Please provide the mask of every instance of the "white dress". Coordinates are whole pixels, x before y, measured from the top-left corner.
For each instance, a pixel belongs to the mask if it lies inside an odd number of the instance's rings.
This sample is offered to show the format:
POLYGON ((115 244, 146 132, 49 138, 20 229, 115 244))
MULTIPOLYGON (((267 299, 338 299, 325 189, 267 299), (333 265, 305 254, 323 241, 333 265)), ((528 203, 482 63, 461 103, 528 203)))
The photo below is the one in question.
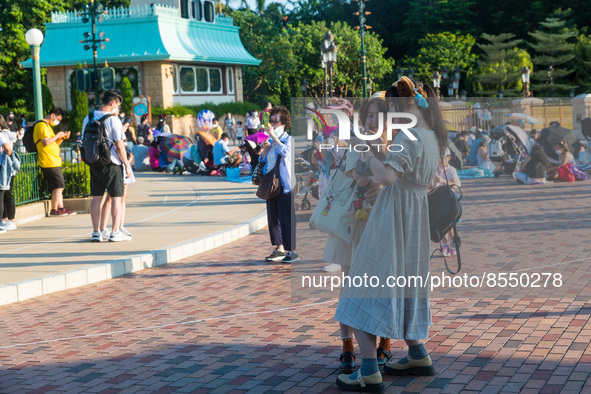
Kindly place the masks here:
POLYGON ((423 339, 428 337, 428 329, 431 323, 428 286, 391 287, 386 285, 388 276, 419 277, 426 281, 429 270, 430 254, 429 220, 427 194, 427 189, 434 177, 438 166, 439 156, 438 143, 434 132, 423 128, 414 128, 411 133, 419 139, 413 142, 403 133, 398 133, 394 142, 403 146, 403 151, 395 153, 389 152, 384 163, 391 166, 402 175, 394 184, 386 186, 382 189, 374 206, 352 261, 349 277, 376 276, 384 287, 344 286, 335 316, 338 321, 352 327, 378 336, 396 339, 423 339))

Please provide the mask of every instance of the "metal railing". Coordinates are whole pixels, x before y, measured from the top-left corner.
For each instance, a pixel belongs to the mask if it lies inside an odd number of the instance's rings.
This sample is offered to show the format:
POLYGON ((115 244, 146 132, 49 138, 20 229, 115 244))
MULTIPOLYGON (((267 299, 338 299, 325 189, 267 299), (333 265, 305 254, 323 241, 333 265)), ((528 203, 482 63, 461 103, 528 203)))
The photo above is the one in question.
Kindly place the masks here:
MULTIPOLYGON (((15 199, 15 204, 20 205, 51 198, 51 191, 37 164, 37 153, 19 153, 21 160, 21 168, 14 180, 13 192, 15 199)), ((65 186, 63 193, 63 198, 78 198, 90 196, 90 174, 89 167, 81 161, 78 153, 77 146, 71 147, 61 147, 60 150, 63 162, 62 167, 62 172, 64 176, 65 186)))

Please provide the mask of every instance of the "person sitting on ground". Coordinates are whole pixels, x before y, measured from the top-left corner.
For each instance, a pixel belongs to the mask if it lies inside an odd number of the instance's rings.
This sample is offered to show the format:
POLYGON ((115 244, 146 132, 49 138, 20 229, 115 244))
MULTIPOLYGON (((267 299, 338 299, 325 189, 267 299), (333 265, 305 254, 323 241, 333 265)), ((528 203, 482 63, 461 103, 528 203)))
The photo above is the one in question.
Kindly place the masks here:
POLYGON ((235 167, 239 165, 242 160, 242 156, 239 152, 241 151, 239 147, 229 150, 228 146, 228 142, 230 137, 228 133, 223 133, 220 139, 216 143, 213 148, 214 164, 218 166, 235 167))
POLYGON ((480 143, 478 147, 477 159, 478 167, 481 169, 490 171, 492 173, 496 170, 496 166, 491 160, 488 151, 488 147, 490 140, 487 136, 482 136, 487 138, 482 138, 480 143))
POLYGON ((212 135, 218 140, 220 139, 223 133, 223 131, 221 127, 219 125, 219 118, 215 117, 213 119, 213 126, 211 130, 208 132, 212 135))
POLYGON ((530 132, 529 138, 526 144, 526 146, 527 152, 531 152, 533 146, 537 144, 540 134, 536 129, 535 129, 530 132))
POLYGON ((137 144, 131 148, 131 152, 134 158, 134 164, 133 171, 150 171, 149 149, 144 143, 143 137, 137 137, 137 144))
POLYGON ((549 164, 548 158, 543 149, 538 143, 532 146, 530 154, 525 160, 521 166, 520 171, 515 173, 515 177, 518 183, 529 185, 532 184, 543 184, 547 183, 546 177, 549 164))
POLYGON ((560 181, 570 182, 575 180, 572 174, 572 169, 575 165, 575 159, 571 152, 570 154, 569 148, 567 144, 564 140, 562 140, 556 144, 554 148, 556 153, 559 157, 559 162, 555 169, 555 171, 553 174, 553 179, 560 181), (570 172, 571 176, 566 176, 570 172))
MULTIPOLYGON (((161 151, 160 151, 158 142, 157 140, 153 140, 150 144, 149 153, 149 161, 151 170, 157 172, 162 172, 166 169, 165 168, 161 168, 159 160, 161 155, 161 151)), ((142 138, 143 140, 143 137, 139 137, 137 138, 142 138)))
POLYGON ((460 132, 457 138, 454 142, 454 143, 462 155, 462 160, 466 159, 470 152, 470 146, 469 146, 467 141, 469 136, 469 132, 465 130, 461 132, 460 132))
POLYGON ((180 160, 169 156, 164 152, 162 151, 159 158, 159 166, 164 169, 165 172, 169 173, 182 175, 185 169, 180 160))

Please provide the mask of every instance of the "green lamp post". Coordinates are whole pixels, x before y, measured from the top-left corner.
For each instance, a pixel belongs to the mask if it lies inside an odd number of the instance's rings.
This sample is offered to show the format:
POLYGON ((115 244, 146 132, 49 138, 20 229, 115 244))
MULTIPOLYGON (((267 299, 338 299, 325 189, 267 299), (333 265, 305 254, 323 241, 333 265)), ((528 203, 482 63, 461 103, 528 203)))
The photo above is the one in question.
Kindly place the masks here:
POLYGON ((39 29, 33 28, 26 32, 25 38, 30 47, 32 56, 33 70, 34 100, 35 104, 35 120, 38 121, 43 118, 43 110, 41 84, 40 63, 39 53, 41 45, 44 39, 43 33, 39 29))

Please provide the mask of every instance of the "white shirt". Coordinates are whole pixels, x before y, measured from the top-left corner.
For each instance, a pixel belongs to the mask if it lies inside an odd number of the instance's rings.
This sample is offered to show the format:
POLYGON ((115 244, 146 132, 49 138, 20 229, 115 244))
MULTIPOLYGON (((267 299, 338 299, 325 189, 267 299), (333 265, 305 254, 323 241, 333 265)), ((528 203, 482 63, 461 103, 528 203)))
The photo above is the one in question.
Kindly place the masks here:
POLYGON ((4 151, 3 144, 8 143, 12 150, 12 143, 10 139, 6 133, 11 131, 6 130, 2 130, 0 133, 0 166, 4 158, 4 151))
MULTIPOLYGON (((117 116, 110 116, 105 122, 105 130, 111 145, 111 162, 114 164, 119 165, 123 164, 118 154, 116 149, 115 142, 121 140, 126 140, 121 121, 117 116)), ((106 111, 98 111, 98 110, 94 112, 94 116, 99 119, 106 115, 110 113, 106 111)), ((84 131, 88 122, 88 116, 84 119, 81 136, 83 140, 84 131)))

